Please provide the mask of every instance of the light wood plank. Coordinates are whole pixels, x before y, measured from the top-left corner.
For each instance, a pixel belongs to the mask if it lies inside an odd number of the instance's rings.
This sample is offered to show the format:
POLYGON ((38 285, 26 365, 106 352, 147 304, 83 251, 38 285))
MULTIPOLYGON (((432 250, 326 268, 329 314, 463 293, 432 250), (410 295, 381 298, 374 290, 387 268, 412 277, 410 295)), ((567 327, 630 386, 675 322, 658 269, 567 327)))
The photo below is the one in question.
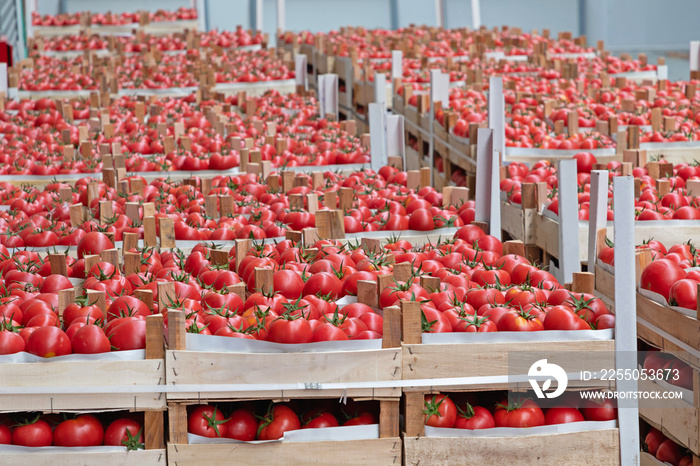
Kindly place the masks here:
POLYGON ((222 353, 187 351, 166 351, 167 384, 227 384, 306 383, 321 383, 396 380, 401 379, 401 351, 398 347, 389 349, 309 353, 222 353), (245 367, 246 371, 232 371, 236 367, 245 367), (277 370, 271 371, 272 366, 277 370))
POLYGON ((401 464, 402 450, 402 443, 400 438, 328 442, 293 442, 262 444, 208 444, 188 445, 168 444, 168 462, 178 466, 201 465, 203 461, 209 466, 222 465, 253 465, 288 466, 345 464, 388 465, 395 466, 401 464))
POLYGON ((619 444, 618 429, 606 429, 595 431, 539 436, 480 438, 445 438, 405 437, 404 442, 405 464, 409 466, 426 465, 494 465, 517 464, 521 466, 531 465, 535 466, 560 464, 565 465, 619 465, 619 444))
POLYGON ((166 451, 162 450, 143 450, 126 452, 53 452, 44 454, 30 453, 2 453, 2 465, 7 466, 74 466, 78 464, 107 466, 166 465, 166 451))

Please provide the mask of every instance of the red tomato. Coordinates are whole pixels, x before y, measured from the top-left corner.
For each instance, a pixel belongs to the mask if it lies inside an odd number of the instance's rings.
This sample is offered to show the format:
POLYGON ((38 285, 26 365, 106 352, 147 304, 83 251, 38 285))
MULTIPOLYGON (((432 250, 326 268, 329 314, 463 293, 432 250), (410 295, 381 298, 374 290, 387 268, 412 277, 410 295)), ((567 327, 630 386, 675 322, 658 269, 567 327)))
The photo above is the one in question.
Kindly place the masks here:
POLYGON ((505 401, 497 405, 494 414, 494 419, 496 427, 516 427, 516 428, 541 426, 545 424, 545 418, 544 414, 538 405, 532 400, 527 399, 509 404, 505 401))
POLYGON ((425 425, 436 427, 453 428, 457 419, 457 408, 454 402, 445 394, 431 395, 427 394, 424 398, 425 425))
POLYGON ((99 446, 103 444, 104 434, 103 428, 101 422, 94 416, 88 414, 84 414, 74 418, 62 422, 55 428, 53 442, 54 446, 75 447, 80 447, 99 446))
POLYGON ((227 427, 225 437, 243 441, 250 441, 255 440, 258 426, 258 421, 252 411, 242 408, 240 408, 233 411, 225 425, 227 427))
POLYGON ((51 446, 53 442, 53 434, 51 426, 45 421, 40 419, 38 414, 35 419, 14 427, 12 433, 12 444, 15 445, 31 447, 38 447, 51 446))
POLYGON ((281 404, 273 405, 264 418, 258 425, 258 440, 276 440, 282 438, 285 432, 300 429, 301 425, 299 418, 288 406, 281 404))
POLYGON ((545 424, 548 425, 561 424, 573 422, 580 422, 584 421, 584 418, 580 411, 572 407, 558 406, 547 409, 545 416, 545 424))
POLYGON ((471 429, 471 430, 492 428, 495 427, 495 422, 493 417, 489 410, 480 406, 473 406, 468 403, 467 402, 464 411, 458 407, 459 413, 454 428, 471 429))
POLYGON ((26 344, 26 351, 31 354, 46 358, 58 356, 66 355, 71 353, 71 343, 67 335, 60 329, 56 327, 39 327, 28 338, 26 344))
POLYGON ((227 421, 222 413, 215 406, 207 405, 199 405, 188 415, 188 432, 194 434, 210 438, 219 437, 226 437, 227 433, 227 421))
POLYGON ((128 450, 133 450, 144 449, 144 440, 143 425, 134 419, 128 418, 121 418, 112 422, 106 429, 104 433, 104 445, 119 446, 126 446, 128 450))

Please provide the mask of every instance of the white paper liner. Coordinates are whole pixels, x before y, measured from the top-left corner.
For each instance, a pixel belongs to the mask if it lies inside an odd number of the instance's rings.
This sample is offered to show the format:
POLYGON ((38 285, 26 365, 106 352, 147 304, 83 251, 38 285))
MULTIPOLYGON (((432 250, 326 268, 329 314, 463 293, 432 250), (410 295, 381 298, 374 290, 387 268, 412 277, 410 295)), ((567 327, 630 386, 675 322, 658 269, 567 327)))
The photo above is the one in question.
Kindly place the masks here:
POLYGON ((640 149, 652 150, 667 149, 696 149, 700 150, 700 141, 677 141, 675 142, 670 142, 652 143, 652 142, 640 144, 640 149))
POLYGON ((541 426, 526 428, 497 428, 469 430, 471 429, 440 428, 425 426, 425 437, 441 438, 464 437, 488 438, 503 437, 517 437, 539 435, 551 435, 609 429, 616 428, 618 423, 615 419, 611 421, 585 421, 545 426, 541 426))
POLYGON ((129 361, 144 360, 145 356, 145 350, 131 350, 127 351, 112 351, 107 353, 91 354, 73 354, 48 358, 43 358, 26 352, 22 352, 8 355, 0 355, 0 364, 7 363, 41 363, 64 362, 106 361, 129 361))
POLYGON ((285 432, 283 438, 278 440, 244 442, 239 440, 224 438, 211 438, 188 433, 188 440, 189 444, 260 444, 286 442, 306 442, 368 440, 379 438, 379 424, 374 424, 370 425, 344 426, 313 429, 302 429, 285 432))
POLYGON ((656 457, 652 455, 647 452, 641 452, 642 462, 642 463, 646 465, 671 466, 671 464, 666 462, 663 462, 657 459, 656 458, 656 457))
POLYGON ((136 452, 129 452, 125 446, 105 446, 83 447, 59 447, 55 446, 45 447, 29 447, 14 445, 0 445, 0 453, 15 454, 40 454, 63 453, 74 453, 78 454, 75 461, 80 463, 79 454, 84 453, 130 453, 139 454, 136 452))
POLYGON ((186 333, 186 345, 188 351, 213 352, 254 353, 310 353, 321 352, 377 350, 382 348, 382 339, 331 341, 302 344, 283 344, 265 341, 209 335, 186 333))
POLYGON ((268 81, 246 82, 235 82, 217 83, 213 89, 214 91, 221 90, 245 90, 253 88, 258 89, 274 89, 277 87, 292 86, 296 86, 296 79, 288 79, 286 80, 274 80, 268 81))
POLYGON ((561 330, 526 331, 521 332, 515 331, 505 331, 473 333, 463 332, 431 333, 422 333, 422 344, 429 344, 507 343, 553 342, 584 341, 601 341, 612 340, 614 335, 614 329, 593 330, 573 330, 569 331, 561 330))

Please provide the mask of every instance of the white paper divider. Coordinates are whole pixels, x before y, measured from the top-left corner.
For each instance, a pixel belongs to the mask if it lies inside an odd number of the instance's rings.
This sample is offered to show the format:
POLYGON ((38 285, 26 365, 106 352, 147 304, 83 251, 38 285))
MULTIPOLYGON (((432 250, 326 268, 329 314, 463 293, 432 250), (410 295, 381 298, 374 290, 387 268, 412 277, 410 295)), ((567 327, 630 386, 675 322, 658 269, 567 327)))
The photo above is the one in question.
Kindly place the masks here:
POLYGON ((233 439, 225 438, 211 438, 188 433, 188 444, 259 444, 289 442, 307 442, 369 440, 379 438, 379 424, 371 424, 369 425, 345 426, 318 428, 301 429, 285 432, 282 438, 278 440, 245 442, 233 439))
POLYGON ((403 56, 403 52, 400 50, 392 50, 392 61, 391 74, 392 80, 398 78, 403 78, 403 68, 402 64, 403 56))
POLYGON ((567 159, 559 161, 557 170, 558 184, 559 240, 559 274, 558 279, 562 284, 571 282, 573 278, 573 273, 580 272, 579 240, 578 225, 578 196, 576 159, 567 159))
POLYGON ((338 75, 334 74, 323 74, 318 76, 317 84, 318 88, 320 117, 325 118, 327 114, 332 114, 337 120, 338 116, 338 75))
POLYGON ((371 157, 371 168, 377 172, 382 166, 386 165, 388 160, 387 155, 387 147, 385 137, 387 133, 386 111, 384 104, 370 103, 369 106, 370 145, 371 157))
POLYGON ((596 430, 612 429, 617 427, 617 421, 614 420, 610 421, 587 421, 531 427, 527 428, 512 428, 498 427, 486 429, 476 429, 440 428, 429 426, 425 426, 425 438, 431 438, 469 437, 482 438, 505 437, 515 437, 539 435, 550 435, 591 431, 596 430))
POLYGON ((556 330, 549 330, 537 332, 520 332, 514 331, 473 333, 465 332, 427 333, 422 333, 422 344, 431 344, 506 343, 516 342, 521 343, 544 342, 589 341, 599 341, 612 340, 614 335, 613 329, 603 329, 601 330, 574 330, 570 331, 556 330))
POLYGON ((375 71, 374 76, 374 84, 373 88, 374 94, 374 102, 382 104, 386 107, 386 97, 387 93, 386 84, 386 76, 383 72, 379 72, 375 71))
POLYGON ((690 71, 696 71, 700 70, 700 41, 690 41, 690 48, 689 61, 690 71))
POLYGON ((588 218, 588 272, 595 272, 594 265, 598 257, 598 251, 596 249, 598 241, 597 234, 599 229, 607 226, 608 220, 608 170, 593 170, 591 173, 591 191, 590 214, 588 218))
POLYGON ((128 351, 113 351, 104 353, 92 354, 72 354, 47 358, 40 357, 26 352, 4 355, 0 355, 0 364, 7 363, 44 363, 67 362, 96 361, 119 361, 142 360, 145 358, 145 350, 130 350, 128 351))
POLYGON ((323 352, 376 350, 382 348, 382 339, 362 340, 350 340, 319 342, 304 344, 283 344, 266 341, 233 338, 222 336, 206 335, 187 333, 186 338, 187 350, 203 352, 224 352, 247 353, 300 353, 323 352))
POLYGON ((660 80, 664 80, 668 79, 668 65, 657 65, 657 79, 660 80))
POLYGON ((295 75, 296 85, 300 86, 304 86, 304 90, 308 90, 307 62, 307 55, 299 54, 295 56, 295 75))
POLYGON ((491 76, 489 80, 488 109, 488 126, 494 130, 493 143, 493 149, 499 152, 500 161, 505 161, 506 154, 505 137, 505 104, 503 90, 503 81, 502 77, 491 76))
POLYGON ((386 133, 387 155, 390 156, 397 156, 401 157, 404 163, 402 164, 405 170, 405 138, 404 119, 403 115, 392 115, 386 115, 386 133))
MULTIPOLYGON (((615 305, 616 355, 616 368, 637 367, 636 354, 637 347, 635 261, 634 226, 634 178, 630 176, 624 177, 615 177, 613 182, 615 214, 614 223, 614 240, 615 244, 614 257, 616 270, 614 296, 615 305)), ((638 400, 630 398, 618 399, 618 412, 620 427, 620 464, 639 464, 639 427, 638 400)), ((622 392, 637 392, 638 388, 637 380, 628 380, 622 379, 617 381, 617 391, 622 392)))

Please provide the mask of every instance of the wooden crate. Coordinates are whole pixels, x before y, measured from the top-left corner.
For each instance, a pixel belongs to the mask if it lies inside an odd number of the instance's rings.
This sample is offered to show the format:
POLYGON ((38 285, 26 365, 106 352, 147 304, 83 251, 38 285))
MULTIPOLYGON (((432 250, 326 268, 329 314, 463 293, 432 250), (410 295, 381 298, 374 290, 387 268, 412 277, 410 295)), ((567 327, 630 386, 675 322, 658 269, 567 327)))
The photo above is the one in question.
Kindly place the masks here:
POLYGON ((51 361, 32 363, 0 364, 0 386, 5 390, 16 389, 16 394, 6 394, 1 397, 3 401, 0 412, 39 411, 49 412, 103 410, 164 410, 166 406, 164 393, 121 393, 117 392, 89 393, 89 387, 105 388, 110 386, 161 385, 165 383, 165 368, 163 350, 163 315, 147 316, 147 339, 146 358, 142 360, 124 361, 51 361), (29 388, 41 391, 44 386, 47 393, 35 393, 24 391, 29 388), (53 387, 62 390, 67 393, 52 393, 53 387))
MULTIPOLYGON (((645 421, 679 444, 687 448, 697 457, 700 453, 700 408, 700 376, 697 367, 693 367, 693 388, 694 398, 692 405, 683 400, 672 399, 662 400, 663 407, 651 408, 645 403, 640 403, 639 416, 645 421)), ((664 392, 670 390, 653 381, 649 380, 639 380, 639 391, 650 392, 664 392)))
POLYGON ((550 435, 534 435, 518 437, 471 438, 467 437, 439 438, 416 436, 404 436, 404 447, 405 465, 411 466, 440 464, 446 466, 513 464, 539 466, 544 464, 553 465, 619 465, 619 429, 600 430, 550 435))
MULTIPOLYGON (((335 396, 365 397, 376 398, 400 396, 400 388, 359 388, 323 390, 323 384, 336 383, 388 381, 401 380, 401 352, 398 337, 392 338, 400 326, 398 313, 391 315, 385 314, 385 336, 382 349, 371 350, 292 353, 251 353, 190 351, 186 349, 186 341, 184 317, 181 311, 169 311, 169 349, 165 352, 167 385, 268 384, 319 384, 307 389, 270 391, 281 397, 304 397, 309 398, 335 396)), ((253 389, 246 391, 228 391, 203 392, 195 389, 191 392, 168 393, 168 401, 239 399, 261 396, 253 389)))
POLYGON ((202 464, 202 458, 206 458, 206 465, 227 465, 231 464, 252 465, 303 465, 316 464, 321 465, 342 463, 351 464, 402 465, 402 443, 399 434, 399 398, 380 400, 379 439, 336 441, 280 442, 261 444, 232 443, 224 444, 188 444, 186 404, 174 403, 169 406, 169 424, 168 463, 181 466, 202 464))
POLYGON ((99 464, 105 466, 123 466, 133 464, 149 466, 154 465, 163 466, 167 464, 166 458, 164 420, 164 411, 145 412, 143 428, 145 450, 99 451, 99 448, 83 448, 79 449, 69 448, 64 449, 59 447, 48 451, 42 448, 37 448, 32 451, 2 451, 2 465, 7 466, 70 466, 78 464, 99 464))

